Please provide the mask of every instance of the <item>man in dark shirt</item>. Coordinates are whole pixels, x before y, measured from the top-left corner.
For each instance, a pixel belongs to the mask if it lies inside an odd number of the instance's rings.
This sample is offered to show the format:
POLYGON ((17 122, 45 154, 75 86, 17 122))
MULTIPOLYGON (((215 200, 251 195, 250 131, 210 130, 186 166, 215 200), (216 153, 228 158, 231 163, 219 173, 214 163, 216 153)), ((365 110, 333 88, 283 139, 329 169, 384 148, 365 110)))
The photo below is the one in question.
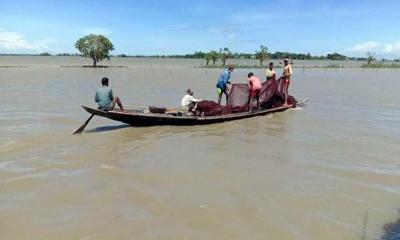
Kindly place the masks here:
POLYGON ((114 109, 116 103, 118 105, 121 110, 121 111, 125 112, 125 111, 119 98, 120 97, 115 97, 114 98, 112 89, 108 87, 109 83, 109 78, 105 77, 101 79, 102 87, 99 87, 96 91, 95 98, 95 102, 98 103, 98 108, 105 111, 110 111, 114 109))

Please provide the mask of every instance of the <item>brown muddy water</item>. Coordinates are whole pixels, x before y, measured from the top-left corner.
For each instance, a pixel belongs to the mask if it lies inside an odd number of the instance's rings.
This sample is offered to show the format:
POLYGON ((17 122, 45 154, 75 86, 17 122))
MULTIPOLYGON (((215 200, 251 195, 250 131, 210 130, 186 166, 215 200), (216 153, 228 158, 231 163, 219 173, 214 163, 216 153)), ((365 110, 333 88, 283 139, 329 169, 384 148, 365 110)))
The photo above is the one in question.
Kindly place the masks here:
MULTIPOLYGON (((0 94, 2 98, 0 117, 0 239, 244 239, 363 239, 376 239, 383 235, 382 225, 397 220, 400 203, 400 160, 399 99, 400 79, 399 70, 347 69, 295 69, 290 92, 298 98, 311 97, 311 102, 302 108, 262 117, 206 126, 180 127, 172 126, 137 128, 97 117, 92 120, 84 134, 77 136, 70 135, 88 116, 79 105, 93 105, 94 92, 102 76, 108 76, 114 92, 127 106, 178 106, 186 88, 191 87, 197 96, 206 99, 216 99, 215 82, 220 70, 197 68, 202 63, 196 60, 114 59, 110 65, 125 65, 130 67, 96 69, 58 66, 86 64, 91 61, 73 58, 0 57, 0 66, 27 66, 22 68, 10 67, 0 69, 0 94)), ((243 82, 249 70, 241 69, 233 72, 233 82, 243 82)), ((263 76, 260 69, 252 71, 263 76)))

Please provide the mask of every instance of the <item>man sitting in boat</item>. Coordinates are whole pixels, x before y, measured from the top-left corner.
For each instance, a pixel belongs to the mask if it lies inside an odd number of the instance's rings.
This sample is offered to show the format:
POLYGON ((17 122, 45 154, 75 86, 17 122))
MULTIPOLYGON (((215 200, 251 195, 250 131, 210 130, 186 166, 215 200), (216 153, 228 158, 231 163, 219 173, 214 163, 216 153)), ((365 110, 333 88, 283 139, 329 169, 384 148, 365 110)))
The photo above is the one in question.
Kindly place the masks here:
POLYGON ((227 84, 231 84, 229 80, 230 80, 230 75, 233 71, 234 70, 234 66, 233 65, 229 65, 227 70, 226 70, 222 73, 218 79, 216 86, 217 88, 218 100, 218 104, 221 104, 222 94, 225 94, 226 98, 226 101, 227 103, 229 91, 227 87, 227 84))
POLYGON ((271 62, 270 61, 269 66, 266 71, 266 78, 267 82, 269 80, 275 80, 276 78, 276 71, 275 73, 273 62, 271 62))
POLYGON ((121 111, 125 112, 125 111, 119 98, 120 97, 115 97, 114 98, 112 89, 108 87, 109 83, 109 78, 105 77, 101 79, 102 87, 99 87, 96 91, 95 97, 95 101, 98 105, 98 109, 106 111, 109 111, 114 110, 115 104, 119 104, 118 105, 121 110, 121 111))
POLYGON ((185 113, 190 113, 195 111, 198 102, 202 101, 201 99, 197 99, 193 97, 193 92, 190 88, 186 90, 186 95, 182 98, 181 103, 181 110, 185 113))
POLYGON ((257 110, 259 107, 259 98, 262 86, 261 83, 260 79, 251 72, 248 74, 248 78, 249 96, 249 102, 248 100, 249 106, 249 111, 252 111, 252 101, 254 97, 256 97, 257 103, 257 110))

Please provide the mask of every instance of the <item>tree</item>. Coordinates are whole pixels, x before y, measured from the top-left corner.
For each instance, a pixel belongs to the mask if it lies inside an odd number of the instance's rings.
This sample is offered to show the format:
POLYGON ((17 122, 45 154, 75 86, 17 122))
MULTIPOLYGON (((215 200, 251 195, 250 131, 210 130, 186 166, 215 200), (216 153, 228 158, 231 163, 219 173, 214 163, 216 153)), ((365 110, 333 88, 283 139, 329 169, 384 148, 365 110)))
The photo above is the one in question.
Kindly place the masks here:
POLYGON ((207 53, 205 53, 201 51, 195 51, 195 53, 193 54, 186 54, 185 57, 188 58, 204 58, 206 54, 207 53))
POLYGON ((40 56, 51 56, 51 54, 47 52, 42 52, 44 53, 40 53, 40 56))
POLYGON ((224 49, 220 49, 220 52, 219 52, 221 60, 222 60, 222 65, 225 66, 226 60, 232 57, 232 55, 230 51, 226 46, 224 49))
POLYGON ((258 59, 260 62, 260 66, 262 66, 263 61, 267 59, 268 57, 268 48, 265 46, 261 45, 259 51, 256 51, 255 55, 256 59, 258 59))
POLYGON ((370 65, 372 62, 376 60, 376 54, 372 52, 368 52, 366 53, 367 57, 367 65, 370 65))
POLYGON ((327 59, 331 60, 342 61, 347 59, 348 58, 344 55, 342 55, 336 52, 332 53, 334 54, 327 54, 327 59))
POLYGON ((214 66, 217 60, 218 60, 219 56, 218 52, 214 50, 213 50, 209 52, 211 60, 212 60, 213 64, 214 66))
POLYGON ((106 58, 109 59, 109 55, 110 51, 114 50, 114 49, 113 45, 109 39, 102 35, 97 35, 91 34, 85 36, 81 38, 76 42, 75 46, 81 53, 84 57, 89 57, 93 59, 93 67, 96 68, 97 66, 97 62, 101 61, 106 58))
POLYGON ((206 59, 206 65, 208 66, 210 61, 212 58, 211 52, 206 53, 204 56, 205 61, 206 59))

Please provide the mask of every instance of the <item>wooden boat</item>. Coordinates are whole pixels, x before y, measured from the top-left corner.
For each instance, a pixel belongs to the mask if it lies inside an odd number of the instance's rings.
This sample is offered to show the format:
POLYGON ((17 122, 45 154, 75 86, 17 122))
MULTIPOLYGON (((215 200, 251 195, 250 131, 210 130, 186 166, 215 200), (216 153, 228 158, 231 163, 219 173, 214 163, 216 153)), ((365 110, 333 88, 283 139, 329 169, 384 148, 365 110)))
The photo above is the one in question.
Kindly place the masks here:
MULTIPOLYGON (((93 115, 99 116, 107 118, 129 124, 133 126, 145 126, 168 125, 200 125, 218 123, 235 120, 265 115, 271 113, 284 111, 295 106, 291 105, 288 106, 283 106, 269 109, 265 109, 252 112, 245 112, 230 114, 215 116, 207 116, 203 117, 199 116, 180 116, 176 114, 170 113, 146 113, 143 108, 141 109, 137 109, 127 110, 127 112, 123 112, 118 110, 110 111, 105 111, 85 106, 82 106, 87 112, 93 115)), ((310 99, 308 99, 297 102, 297 106, 300 106, 307 102, 310 99)))

